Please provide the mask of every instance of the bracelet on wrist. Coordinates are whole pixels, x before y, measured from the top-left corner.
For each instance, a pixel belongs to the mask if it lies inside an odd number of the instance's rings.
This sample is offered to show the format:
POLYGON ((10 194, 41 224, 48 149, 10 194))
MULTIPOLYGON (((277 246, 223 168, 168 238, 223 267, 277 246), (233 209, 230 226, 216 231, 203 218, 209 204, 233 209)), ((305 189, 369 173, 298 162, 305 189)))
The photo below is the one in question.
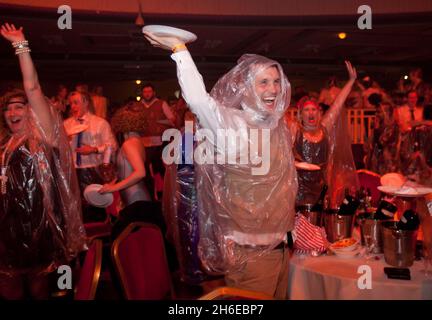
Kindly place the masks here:
POLYGON ((185 44, 181 43, 176 45, 172 48, 172 52, 175 53, 179 51, 183 50, 187 48, 185 44))
POLYGON ((13 48, 17 49, 18 48, 28 47, 29 43, 28 40, 22 40, 20 41, 12 42, 12 44, 13 48))
POLYGON ((15 51, 15 55, 18 55, 24 53, 30 53, 31 51, 31 49, 27 47, 27 48, 16 49, 15 51))

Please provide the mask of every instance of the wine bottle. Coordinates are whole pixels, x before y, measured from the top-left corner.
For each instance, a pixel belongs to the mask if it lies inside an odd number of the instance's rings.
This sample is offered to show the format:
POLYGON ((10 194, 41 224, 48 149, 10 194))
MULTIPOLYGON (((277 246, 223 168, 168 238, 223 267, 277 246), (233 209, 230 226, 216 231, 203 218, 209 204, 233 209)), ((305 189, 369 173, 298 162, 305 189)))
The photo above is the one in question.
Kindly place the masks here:
POLYGON ((357 209, 359 213, 360 213, 366 212, 366 197, 367 197, 365 188, 363 186, 359 189, 361 190, 357 190, 356 195, 356 197, 359 201, 359 205, 358 209, 357 209))
POLYGON ((381 200, 376 211, 374 215, 374 219, 381 220, 388 220, 393 219, 397 209, 396 205, 395 205, 391 202, 385 199, 384 199, 382 200, 381 200))
POLYGON ((400 230, 413 231, 418 229, 420 224, 420 220, 417 214, 414 210, 409 209, 407 210, 406 210, 397 224, 397 228, 400 230))
POLYGON ((372 206, 372 196, 371 189, 369 188, 367 188, 366 195, 365 204, 365 208, 367 212, 370 212, 370 210, 372 206))
POLYGON ((350 195, 347 189, 345 191, 345 197, 340 206, 338 214, 341 215, 353 215, 357 212, 356 211, 360 204, 360 201, 356 198, 350 195))
POLYGON ((320 195, 315 204, 312 206, 311 211, 316 212, 322 212, 324 209, 324 199, 326 195, 328 189, 328 185, 326 184, 324 184, 321 191, 320 195))

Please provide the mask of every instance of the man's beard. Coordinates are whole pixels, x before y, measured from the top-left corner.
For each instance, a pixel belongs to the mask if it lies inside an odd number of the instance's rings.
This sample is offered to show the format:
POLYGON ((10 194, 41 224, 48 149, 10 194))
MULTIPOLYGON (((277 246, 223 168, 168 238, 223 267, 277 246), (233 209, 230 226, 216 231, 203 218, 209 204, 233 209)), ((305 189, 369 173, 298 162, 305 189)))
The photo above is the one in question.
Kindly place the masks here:
POLYGON ((148 103, 154 100, 155 96, 156 95, 153 95, 149 98, 151 99, 145 99, 147 98, 143 97, 144 102, 148 103))

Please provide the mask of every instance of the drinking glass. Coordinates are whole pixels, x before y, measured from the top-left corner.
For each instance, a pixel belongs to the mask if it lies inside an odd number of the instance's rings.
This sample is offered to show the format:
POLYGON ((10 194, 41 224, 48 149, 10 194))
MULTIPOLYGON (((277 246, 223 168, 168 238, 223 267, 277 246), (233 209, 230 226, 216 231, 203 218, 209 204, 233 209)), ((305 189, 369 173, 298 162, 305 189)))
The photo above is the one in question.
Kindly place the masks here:
POLYGON ((372 251, 374 250, 375 246, 374 240, 373 239, 371 235, 365 234, 364 237, 366 248, 366 254, 365 256, 366 260, 369 260, 374 258, 374 255, 372 251))

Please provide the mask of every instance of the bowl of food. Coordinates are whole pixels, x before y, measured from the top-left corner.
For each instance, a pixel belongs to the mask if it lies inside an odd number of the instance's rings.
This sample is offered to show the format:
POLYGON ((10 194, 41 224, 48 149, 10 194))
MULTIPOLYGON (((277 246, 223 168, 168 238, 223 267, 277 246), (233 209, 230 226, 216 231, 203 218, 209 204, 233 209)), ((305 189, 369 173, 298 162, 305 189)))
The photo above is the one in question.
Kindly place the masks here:
POLYGON ((356 248, 350 251, 333 251, 334 255, 339 258, 346 259, 354 258, 360 254, 361 254, 362 250, 361 247, 357 246, 356 248))
POLYGON ((359 243, 357 239, 351 238, 345 238, 340 240, 339 240, 330 245, 330 249, 334 252, 336 253, 353 251, 358 248, 359 243))

